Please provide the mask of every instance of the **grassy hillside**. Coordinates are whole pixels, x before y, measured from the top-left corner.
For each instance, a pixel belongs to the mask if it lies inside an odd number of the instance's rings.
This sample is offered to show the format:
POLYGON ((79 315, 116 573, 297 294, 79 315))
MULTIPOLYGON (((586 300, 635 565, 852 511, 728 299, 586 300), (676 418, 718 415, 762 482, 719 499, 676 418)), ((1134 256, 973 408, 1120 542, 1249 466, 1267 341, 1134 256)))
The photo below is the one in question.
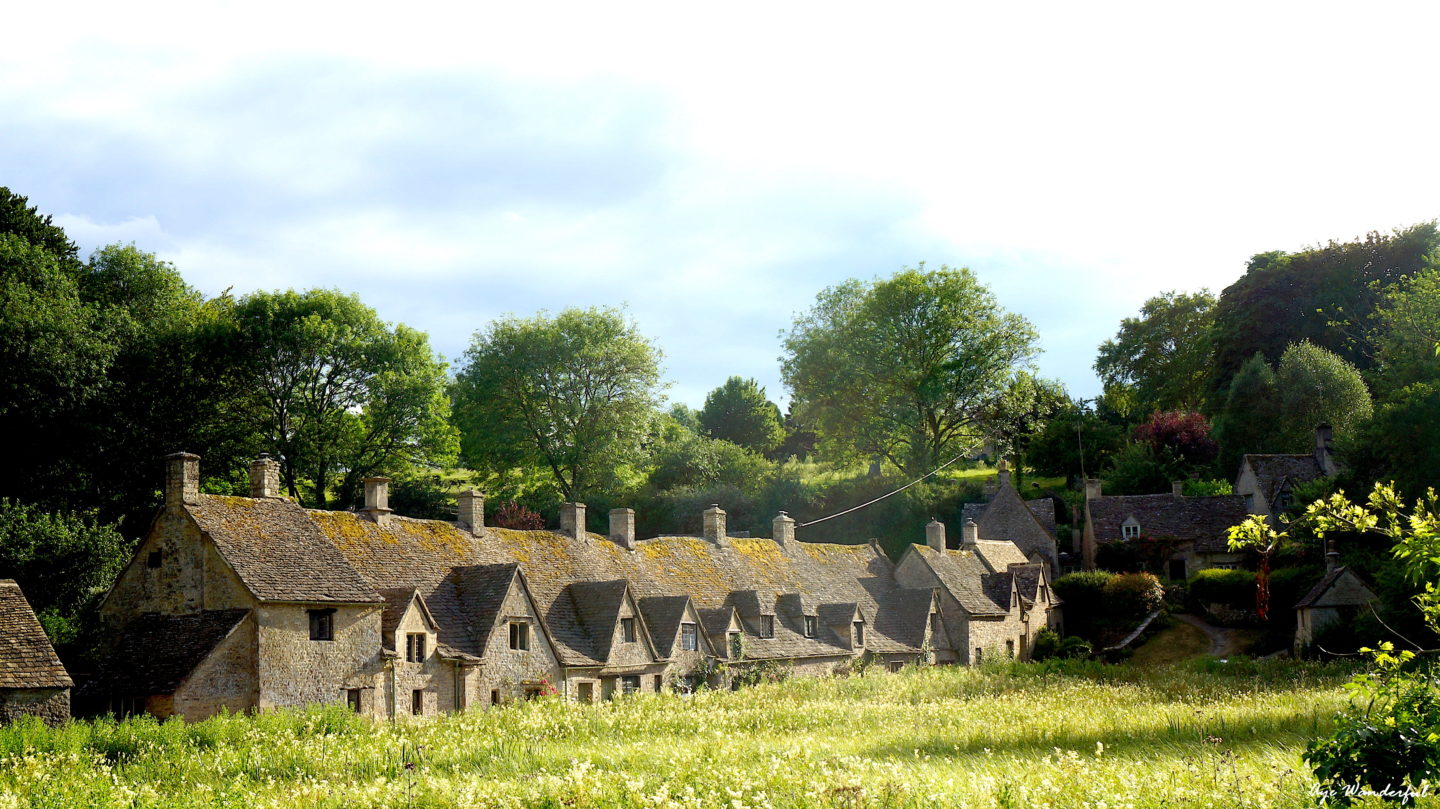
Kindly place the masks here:
POLYGON ((545 701, 399 726, 375 725, 337 710, 214 719, 200 724, 98 721, 51 731, 30 723, 0 729, 0 807, 522 807, 1073 807, 1297 807, 1313 805, 1300 751, 1342 703, 1343 671, 1306 664, 1205 663, 1161 671, 1084 664, 1063 675, 1043 666, 919 669, 844 679, 798 679, 734 693, 642 697, 593 707, 545 701))

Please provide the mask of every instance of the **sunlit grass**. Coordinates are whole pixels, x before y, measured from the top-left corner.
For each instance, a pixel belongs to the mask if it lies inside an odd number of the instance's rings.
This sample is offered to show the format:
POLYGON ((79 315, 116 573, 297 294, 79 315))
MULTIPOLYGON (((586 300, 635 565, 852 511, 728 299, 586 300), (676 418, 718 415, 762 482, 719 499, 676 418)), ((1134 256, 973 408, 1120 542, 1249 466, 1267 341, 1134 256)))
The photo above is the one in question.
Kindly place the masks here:
POLYGON ((1062 671, 1040 665, 975 669, 942 667, 845 679, 802 678, 737 692, 650 696, 590 707, 545 701, 415 723, 374 724, 334 709, 246 717, 228 716, 192 725, 148 720, 79 722, 53 731, 28 722, 0 730, 0 809, 20 807, 579 807, 1188 807, 1297 807, 1313 805, 1300 752, 1343 703, 1343 671, 1306 664, 1203 663, 1159 670, 1079 664, 1062 671))

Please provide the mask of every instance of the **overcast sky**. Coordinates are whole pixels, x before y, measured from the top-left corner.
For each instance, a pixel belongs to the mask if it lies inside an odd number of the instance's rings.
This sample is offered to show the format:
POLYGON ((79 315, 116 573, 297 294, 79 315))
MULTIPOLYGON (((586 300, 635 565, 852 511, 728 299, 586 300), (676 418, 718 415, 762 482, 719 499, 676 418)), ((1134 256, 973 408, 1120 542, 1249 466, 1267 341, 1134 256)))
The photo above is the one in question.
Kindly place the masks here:
POLYGON ((454 362, 491 318, 574 306, 625 305, 641 330, 664 348, 670 398, 696 405, 729 375, 755 377, 779 400, 778 335, 824 286, 925 263, 970 267, 1007 308, 1033 320, 1042 338, 1041 370, 1081 396, 1095 396, 1094 351, 1148 297, 1167 290, 1221 289, 1236 280, 1251 254, 1352 238, 1440 217, 1435 50, 1438 4, 927 4, 669 3, 643 4, 344 4, 342 14, 290 3, 30 4, 6 11, 7 42, 0 52, 0 181, 54 217, 85 250, 120 240, 159 254, 205 293, 316 286, 355 292, 385 318, 428 331, 434 348, 454 362))

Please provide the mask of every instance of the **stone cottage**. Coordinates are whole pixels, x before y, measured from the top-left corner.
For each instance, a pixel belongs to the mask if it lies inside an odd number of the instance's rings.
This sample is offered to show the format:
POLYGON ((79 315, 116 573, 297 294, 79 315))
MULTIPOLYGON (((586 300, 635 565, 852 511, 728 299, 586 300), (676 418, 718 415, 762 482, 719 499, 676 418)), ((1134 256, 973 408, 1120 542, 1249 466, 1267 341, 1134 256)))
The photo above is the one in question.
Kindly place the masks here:
POLYGON ((1243 456, 1233 489, 1236 495, 1244 497, 1248 513, 1264 516, 1281 513, 1291 506, 1294 488, 1297 484, 1335 475, 1338 469, 1331 453, 1332 429, 1327 423, 1317 427, 1315 449, 1309 454, 1247 454, 1243 456))
POLYGON ((26 716, 37 716, 52 726, 63 722, 70 716, 70 690, 73 684, 17 583, 9 579, 0 579, 0 724, 26 716))
POLYGON ((1002 459, 997 464, 996 486, 988 502, 964 504, 961 517, 962 524, 973 522, 977 525, 980 539, 999 539, 1010 542, 1019 547, 1027 561, 1046 563, 1052 576, 1058 571, 1057 522, 1054 500, 1048 497, 1024 500, 1015 487, 1006 461, 1002 459))
POLYGON ((1082 537, 1082 559, 1085 570, 1095 570, 1098 548, 1106 543, 1144 539, 1167 543, 1171 549, 1164 573, 1171 579, 1183 579, 1205 568, 1234 568, 1240 565, 1244 555, 1228 550, 1228 528, 1243 521, 1248 515, 1245 498, 1237 495, 1183 496, 1182 482, 1173 482, 1171 494, 1103 496, 1101 481, 1092 479, 1086 482, 1085 519, 1082 537))
POLYGON ((1360 576, 1347 567, 1339 565, 1339 555, 1332 542, 1326 555, 1327 574, 1295 605, 1297 622, 1294 644, 1297 651, 1314 642, 1326 627, 1352 620, 1377 599, 1376 595, 1360 576))
POLYGON ((113 649, 85 696, 110 709, 197 718, 217 713, 329 701, 377 717, 425 715, 552 693, 580 701, 725 682, 725 674, 759 664, 779 664, 799 674, 828 674, 863 658, 893 667, 916 661, 968 661, 972 645, 1024 657, 1028 648, 1024 628, 1057 619, 1047 580, 1012 541, 986 541, 991 561, 939 580, 897 576, 896 567, 877 546, 797 541, 795 521, 783 513, 774 519, 772 538, 732 537, 718 505, 704 511, 702 535, 636 539, 633 510, 612 509, 607 534, 590 533, 584 504, 564 504, 559 530, 520 531, 484 526, 484 498, 474 490, 459 495, 457 522, 409 519, 390 512, 386 478, 367 479, 364 508, 354 512, 310 511, 279 495, 278 464, 265 457, 251 465, 251 498, 199 494, 197 457, 181 453, 167 458, 166 504, 101 609, 114 631, 113 649), (986 610, 954 610, 951 586, 994 592, 986 610), (986 629, 967 628, 973 615, 986 629))

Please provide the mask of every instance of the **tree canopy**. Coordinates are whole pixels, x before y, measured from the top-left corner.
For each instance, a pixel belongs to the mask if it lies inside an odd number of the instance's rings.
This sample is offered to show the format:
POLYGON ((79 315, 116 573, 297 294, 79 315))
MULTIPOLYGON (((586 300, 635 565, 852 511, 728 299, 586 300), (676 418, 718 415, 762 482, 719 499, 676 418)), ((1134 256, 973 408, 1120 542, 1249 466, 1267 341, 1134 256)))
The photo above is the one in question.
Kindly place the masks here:
POLYGON ((758 453, 768 453, 778 447, 785 435, 779 408, 766 398, 765 391, 755 380, 732 376, 725 383, 708 394, 704 406, 698 414, 698 422, 712 437, 736 444, 758 453))
POLYGON ((1369 392, 1358 370, 1339 356, 1307 341, 1291 344, 1282 355, 1276 371, 1276 382, 1280 396, 1280 415, 1275 427, 1279 441, 1287 452, 1306 452, 1314 447, 1314 427, 1327 422, 1341 435, 1353 434, 1372 414, 1373 407, 1369 392))
POLYGON ((1140 414, 1169 410, 1193 410, 1199 407, 1204 397, 1211 353, 1209 338, 1214 319, 1216 298, 1204 289, 1197 293, 1167 292, 1145 301, 1138 318, 1125 318, 1116 336, 1101 345, 1094 367, 1107 389, 1129 387, 1131 407, 1140 414))
POLYGON ((792 392, 797 416, 814 427, 833 455, 856 457, 881 457, 910 474, 928 472, 936 463, 975 447, 985 412, 1013 377, 1035 356, 1035 331, 1028 321, 1001 308, 990 291, 967 269, 926 270, 923 265, 871 283, 854 280, 821 291, 813 308, 799 316, 784 340, 783 377, 792 392))
POLYGON ((508 317, 496 321, 475 336, 452 392, 465 460, 477 469, 499 471, 509 466, 529 466, 547 469, 560 493, 570 501, 608 482, 620 466, 634 461, 659 400, 661 354, 620 311, 608 308, 568 309, 553 317, 543 313, 531 318, 508 317))

